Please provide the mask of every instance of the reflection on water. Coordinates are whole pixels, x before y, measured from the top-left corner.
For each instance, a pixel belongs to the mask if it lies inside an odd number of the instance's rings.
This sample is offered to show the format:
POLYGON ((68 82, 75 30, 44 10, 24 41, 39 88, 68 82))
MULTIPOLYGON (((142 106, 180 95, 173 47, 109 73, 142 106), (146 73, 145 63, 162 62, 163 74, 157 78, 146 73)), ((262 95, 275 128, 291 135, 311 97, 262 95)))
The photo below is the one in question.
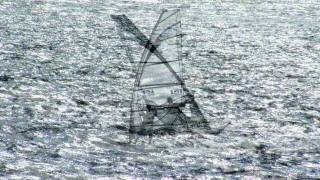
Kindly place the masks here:
MULTIPOLYGON (((299 178, 312 178, 319 177, 320 136, 319 79, 319 17, 318 4, 315 0, 308 3, 288 1, 279 2, 273 1, 259 3, 248 1, 240 3, 236 1, 220 2, 204 1, 191 3, 175 1, 155 5, 151 2, 123 1, 21 1, 5 0, 0 2, 0 92, 0 176, 7 178, 44 178, 145 177, 152 179, 162 177, 181 178, 190 177, 205 178, 214 177, 253 178, 257 177, 268 178, 292 177, 299 178), (162 7, 176 7, 182 5, 187 8, 183 17, 183 30, 187 35, 184 41, 185 64, 188 87, 193 91, 207 118, 213 127, 219 127, 230 121, 230 125, 220 135, 198 134, 189 134, 154 136, 152 144, 145 143, 148 139, 133 145, 126 144, 127 138, 126 128, 133 81, 133 72, 109 14, 125 13, 148 35, 162 7)), ((133 51, 134 57, 139 57, 141 53, 137 47, 133 51)))

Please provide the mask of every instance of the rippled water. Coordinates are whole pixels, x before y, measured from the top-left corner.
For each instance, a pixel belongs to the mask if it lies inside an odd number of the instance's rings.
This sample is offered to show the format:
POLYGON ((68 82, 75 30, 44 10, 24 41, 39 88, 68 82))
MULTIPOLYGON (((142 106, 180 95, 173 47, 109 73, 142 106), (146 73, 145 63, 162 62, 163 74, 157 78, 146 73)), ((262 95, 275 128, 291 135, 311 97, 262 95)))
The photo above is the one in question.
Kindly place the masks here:
MULTIPOLYGON (((0 5, 0 178, 25 179, 47 178, 52 179, 76 178, 83 179, 115 177, 120 178, 203 178, 279 178, 283 177, 300 178, 320 178, 320 5, 318 0, 296 1, 285 0, 281 1, 213 1, 208 0, 194 1, 190 0, 180 1, 163 0, 156 3, 150 0, 145 1, 71 0, 1 0, 0 5), (185 66, 187 73, 187 84, 195 93, 198 102, 213 127, 219 127, 229 122, 232 122, 220 135, 196 134, 183 134, 154 137, 152 145, 143 139, 134 145, 126 145, 127 133, 114 125, 127 126, 128 111, 134 74, 109 14, 125 13, 148 35, 162 8, 184 7, 183 30, 187 35, 184 40, 185 66)), ((140 56, 137 46, 133 43, 135 58, 140 56)))

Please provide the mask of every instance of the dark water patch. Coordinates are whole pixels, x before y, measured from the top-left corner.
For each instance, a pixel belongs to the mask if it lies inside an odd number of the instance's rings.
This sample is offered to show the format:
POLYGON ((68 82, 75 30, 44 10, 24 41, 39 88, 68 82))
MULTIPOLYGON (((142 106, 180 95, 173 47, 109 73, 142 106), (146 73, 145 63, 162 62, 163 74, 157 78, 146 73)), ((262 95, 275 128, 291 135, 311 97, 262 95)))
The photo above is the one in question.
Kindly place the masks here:
POLYGON ((287 178, 286 175, 280 175, 280 173, 276 172, 279 174, 274 173, 265 175, 264 177, 268 179, 280 179, 278 180, 282 179, 286 179, 287 178))
POLYGON ((288 74, 284 76, 287 78, 292 79, 298 79, 307 78, 305 76, 292 74, 288 74))
POLYGON ((6 75, 0 75, 0 81, 5 82, 7 82, 13 80, 14 78, 10 76, 5 74, 6 75))
POLYGON ((260 144, 256 146, 255 147, 255 152, 261 154, 265 154, 268 147, 268 146, 264 144, 260 144))
POLYGON ((246 106, 245 109, 253 111, 260 112, 265 111, 263 112, 267 111, 267 108, 263 107, 251 106, 246 106))
POLYGON ((99 75, 106 75, 106 70, 104 69, 105 70, 101 70, 99 73, 99 75))
POLYGON ((9 143, 6 148, 7 151, 12 152, 16 152, 17 148, 18 148, 16 144, 14 143, 9 143))
POLYGON ((219 52, 215 50, 209 50, 208 53, 211 54, 218 54, 219 52))
POLYGON ((177 132, 175 128, 169 127, 162 127, 164 128, 159 128, 153 131, 154 134, 157 135, 163 135, 161 136, 166 135, 175 135, 177 132))
POLYGON ((227 91, 224 89, 215 89, 208 87, 201 87, 200 89, 204 91, 210 93, 223 94, 227 91))
POLYGON ((0 177, 2 174, 3 176, 5 172, 6 174, 6 170, 7 168, 5 164, 6 163, 0 162, 0 177))
POLYGON ((7 53, 3 59, 3 61, 12 61, 10 62, 15 61, 19 61, 23 59, 24 58, 23 55, 16 53, 7 53))
POLYGON ((217 168, 220 172, 221 173, 225 175, 233 175, 245 173, 248 172, 244 169, 240 168, 223 168, 219 167, 217 168))
POLYGON ((118 130, 124 131, 128 131, 128 128, 126 126, 122 125, 112 125, 109 127, 114 128, 118 130))
POLYGON ((269 95, 264 95, 262 92, 261 94, 252 92, 250 94, 250 91, 244 91, 247 92, 253 97, 261 98, 270 100, 270 99, 274 98, 273 97, 269 95))
POLYGON ((306 111, 315 111, 320 112, 320 107, 315 106, 311 105, 308 105, 300 104, 300 109, 306 111))
POLYGON ((263 153, 259 153, 259 158, 258 158, 261 165, 266 168, 268 169, 275 165, 281 157, 281 155, 276 153, 271 153, 261 152, 263 153))
POLYGON ((112 163, 110 162, 104 162, 98 159, 94 159, 87 161, 87 162, 90 167, 95 167, 104 166, 109 167, 107 166, 112 166, 112 163))
POLYGON ((209 27, 216 29, 222 30, 226 28, 214 25, 212 25, 209 27))
POLYGON ((121 103, 124 103, 119 100, 102 100, 104 101, 99 101, 98 104, 101 105, 109 105, 118 107, 121 103))
POLYGON ((59 133, 63 132, 65 128, 63 127, 54 126, 47 124, 49 125, 44 125, 31 127, 27 128, 26 129, 19 132, 19 133, 23 133, 21 134, 26 133, 35 132, 39 131, 46 132, 50 131, 54 133, 59 133))
POLYGON ((318 173, 317 171, 312 173, 317 174, 313 176, 306 173, 298 173, 292 177, 295 179, 308 180, 319 180, 319 175, 318 177, 319 172, 318 173))
POLYGON ((37 161, 42 162, 50 162, 52 160, 57 160, 63 157, 59 154, 59 149, 53 150, 48 148, 44 146, 40 146, 38 150, 35 152, 34 157, 31 158, 37 157, 37 161))
POLYGON ((218 59, 214 62, 217 63, 216 61, 223 62, 228 62, 236 60, 246 59, 248 57, 247 55, 231 54, 225 54, 225 53, 214 50, 206 50, 208 51, 203 51, 198 53, 198 56, 205 57, 211 57, 216 59, 218 59))
POLYGON ((251 157, 247 156, 242 156, 244 155, 240 156, 239 160, 238 161, 243 164, 252 164, 253 163, 255 159, 251 157))
POLYGON ((28 116, 32 118, 33 118, 35 114, 33 110, 31 108, 27 107, 24 108, 24 113, 28 116))
POLYGON ((197 167, 195 168, 191 168, 189 171, 189 173, 196 176, 197 175, 199 175, 204 174, 210 170, 209 168, 203 167, 197 167))
MULTIPOLYGON (((15 175, 13 174, 18 173, 18 171, 13 169, 9 168, 5 162, 0 162, 0 177, 4 177, 10 175, 15 175)), ((5 179, 9 179, 7 178, 2 178, 5 179)))
POLYGON ((300 103, 298 99, 288 99, 286 103, 285 101, 284 107, 287 109, 291 108, 295 108, 299 107, 300 103))
POLYGON ((310 121, 311 120, 312 121, 316 120, 320 122, 320 115, 308 113, 309 112, 304 112, 302 113, 305 118, 310 121))
POLYGON ((43 82, 49 82, 49 79, 44 77, 32 77, 32 79, 37 80, 39 80, 43 82))
POLYGON ((90 105, 90 103, 84 100, 80 99, 74 99, 74 100, 77 104, 79 106, 86 106, 90 105))
POLYGON ((260 145, 255 146, 255 153, 259 155, 258 159, 261 165, 264 167, 268 169, 274 165, 281 157, 281 154, 279 154, 272 152, 268 152, 269 147, 267 145, 263 144, 258 144, 260 145))
POLYGON ((113 168, 115 167, 109 167, 107 166, 103 167, 99 166, 97 167, 89 167, 89 169, 88 170, 91 175, 108 175, 110 177, 112 174, 113 176, 121 173, 122 172, 115 169, 113 168))
POLYGON ((87 112, 85 111, 81 111, 77 113, 76 117, 87 117, 87 112))
POLYGON ((76 74, 81 75, 88 75, 90 71, 89 69, 82 69, 77 71, 76 70, 76 74))
POLYGON ((298 38, 303 40, 314 41, 317 37, 314 35, 310 35, 306 36, 301 36, 296 38, 298 38))
MULTIPOLYGON (((306 129, 302 132, 306 133, 309 133, 313 132, 313 129, 308 126, 304 128, 306 129)), ((320 118, 319 117, 319 119, 320 119, 320 118)))
POLYGON ((24 51, 28 50, 33 51, 35 51, 41 49, 49 49, 51 46, 46 45, 42 44, 32 44, 32 42, 24 42, 17 44, 13 44, 15 47, 20 49, 24 51))
POLYGON ((300 165, 302 161, 300 160, 294 159, 292 159, 288 161, 278 161, 277 163, 283 166, 290 167, 298 165, 300 165))
POLYGON ((61 158, 62 156, 57 152, 60 150, 57 150, 57 151, 49 153, 48 154, 49 157, 51 158, 58 159, 56 158, 61 158))
POLYGON ((314 45, 306 44, 307 45, 303 45, 303 48, 307 50, 312 50, 314 47, 314 45))

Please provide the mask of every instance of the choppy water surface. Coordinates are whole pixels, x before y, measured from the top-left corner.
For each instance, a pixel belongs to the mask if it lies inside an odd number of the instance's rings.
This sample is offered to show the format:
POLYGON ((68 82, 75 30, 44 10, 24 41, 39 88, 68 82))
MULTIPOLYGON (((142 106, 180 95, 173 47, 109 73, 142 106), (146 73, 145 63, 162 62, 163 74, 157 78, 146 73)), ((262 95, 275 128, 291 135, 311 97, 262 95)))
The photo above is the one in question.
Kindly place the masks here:
MULTIPOLYGON (((241 1, 163 1, 157 4, 151 1, 65 0, 58 1, 48 0, 1 0, 0 6, 0 178, 22 179, 51 178, 78 178, 83 179, 112 177, 125 178, 137 178, 146 177, 151 179, 163 177, 172 178, 208 178, 212 177, 247 178, 278 178, 282 177, 305 178, 320 178, 320 6, 319 1, 241 1), (135 145, 126 145, 127 137, 126 132, 112 125, 126 125, 134 75, 109 14, 127 14, 146 34, 150 32, 162 8, 178 7, 184 5, 183 30, 187 35, 184 40, 185 65, 187 76, 187 86, 195 92, 196 97, 212 127, 220 127, 228 122, 232 123, 219 135, 179 134, 181 135, 155 137, 152 144, 145 143, 141 140, 135 145)), ((139 58, 140 52, 137 48, 133 55, 139 58)))

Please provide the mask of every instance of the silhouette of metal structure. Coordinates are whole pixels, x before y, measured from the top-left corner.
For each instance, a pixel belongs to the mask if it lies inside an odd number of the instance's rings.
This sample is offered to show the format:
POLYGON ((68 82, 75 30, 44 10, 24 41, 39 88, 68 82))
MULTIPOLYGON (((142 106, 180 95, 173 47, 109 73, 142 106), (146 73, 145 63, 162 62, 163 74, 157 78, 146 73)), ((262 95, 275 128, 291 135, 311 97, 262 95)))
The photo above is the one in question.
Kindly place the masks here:
MULTIPOLYGON (((131 63, 135 65, 135 81, 132 96, 129 126, 130 140, 134 134, 151 136, 155 134, 170 133, 185 130, 189 130, 193 127, 200 127, 210 130, 210 125, 202 113, 193 95, 186 86, 183 78, 182 45, 182 39, 183 35, 181 31, 180 9, 175 10, 162 10, 162 11, 148 39, 126 15, 111 15, 111 17, 116 23, 118 27, 118 31, 120 38, 124 41, 128 40, 136 42, 144 49, 141 58, 139 62, 134 62, 132 56, 129 58, 131 63)), ((126 49, 127 55, 131 55, 130 49, 126 49)))

